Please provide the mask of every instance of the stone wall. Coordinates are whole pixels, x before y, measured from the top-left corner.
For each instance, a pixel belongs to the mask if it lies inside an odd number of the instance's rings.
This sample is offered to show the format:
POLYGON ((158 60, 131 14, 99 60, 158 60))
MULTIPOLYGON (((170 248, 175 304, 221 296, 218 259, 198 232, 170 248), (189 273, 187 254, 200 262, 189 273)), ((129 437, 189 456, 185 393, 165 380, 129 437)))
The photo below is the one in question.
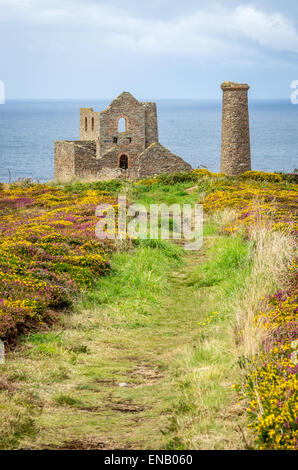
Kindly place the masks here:
POLYGON ((57 141, 55 144, 55 179, 66 182, 74 178, 85 180, 91 180, 126 179, 135 180, 138 176, 137 156, 133 155, 133 163, 128 170, 119 169, 119 159, 120 155, 117 148, 112 149, 101 159, 96 158, 96 141, 57 141))
POLYGON ((153 143, 158 142, 158 131, 157 114, 156 103, 150 102, 147 102, 143 103, 143 104, 145 108, 145 146, 146 148, 153 143))
POLYGON ((133 181, 138 179, 138 175, 137 171, 133 169, 123 170, 117 167, 118 168, 111 168, 103 167, 100 172, 100 176, 99 176, 98 180, 107 180, 116 179, 129 180, 133 181))
POLYGON ((127 155, 128 159, 128 165, 129 169, 136 171, 137 171, 138 167, 138 155, 136 152, 130 151, 120 151, 118 147, 114 146, 99 159, 101 167, 104 168, 119 168, 119 162, 120 156, 124 154, 127 155))
POLYGON ((100 166, 98 161, 96 158, 96 145, 94 141, 57 141, 54 148, 55 154, 55 179, 63 181, 67 181, 74 177, 84 178, 88 178, 92 175, 96 177, 100 171, 100 166))
POLYGON ((72 142, 60 141, 56 141, 54 145, 54 174, 55 178, 62 181, 66 181, 73 177, 75 172, 74 163, 74 143, 72 142))
POLYGON ((82 179, 93 179, 97 180, 119 178, 135 180, 139 177, 151 176, 160 173, 190 170, 191 166, 158 143, 158 132, 156 104, 151 102, 140 102, 127 92, 122 92, 103 112, 96 112, 91 108, 80 108, 80 141, 59 141, 55 143, 55 178, 66 181, 74 177, 82 179), (124 169, 119 166, 120 158, 123 154, 127 156, 128 168, 124 169), (118 123, 120 118, 126 118, 126 128, 124 132, 119 132, 118 123))
POLYGON ((132 154, 140 154, 145 148, 145 110, 142 104, 138 101, 128 92, 123 92, 118 98, 113 101, 105 110, 100 113, 100 133, 99 140, 100 150, 99 152, 100 158, 113 147, 116 146, 120 152, 131 155, 132 154), (118 132, 118 123, 120 118, 125 118, 126 122, 126 132, 118 132))
POLYGON ((188 171, 192 169, 191 165, 187 163, 181 158, 171 152, 166 148, 159 143, 154 143, 149 146, 139 157, 139 169, 138 174, 139 178, 145 178, 153 176, 157 174, 164 173, 170 173, 182 171, 188 171))
POLYGON ((98 159, 96 159, 96 145, 95 141, 79 141, 74 144, 74 166, 75 168, 74 175, 79 178, 86 179, 95 178, 99 178, 101 167, 98 159))
POLYGON ((221 164, 220 171, 228 175, 239 175, 251 169, 250 152, 249 120, 248 107, 248 92, 249 86, 246 84, 239 84, 231 82, 224 82, 221 86, 223 93, 222 122, 222 135, 221 158, 221 164))
POLYGON ((80 140, 95 140, 99 137, 100 131, 99 127, 100 125, 100 113, 93 110, 93 108, 80 108, 80 140))

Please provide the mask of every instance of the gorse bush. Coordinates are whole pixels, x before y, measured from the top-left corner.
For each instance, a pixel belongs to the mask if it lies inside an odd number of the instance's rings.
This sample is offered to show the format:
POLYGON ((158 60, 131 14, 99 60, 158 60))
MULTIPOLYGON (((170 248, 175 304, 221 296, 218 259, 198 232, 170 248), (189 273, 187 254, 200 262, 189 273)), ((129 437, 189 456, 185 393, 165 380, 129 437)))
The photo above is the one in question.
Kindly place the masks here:
POLYGON ((292 172, 294 173, 280 173, 283 179, 283 181, 287 181, 286 182, 298 184, 298 173, 296 172, 292 172))
POLYGON ((179 173, 167 174, 162 174, 158 176, 158 183, 168 185, 185 182, 191 182, 196 181, 196 176, 192 173, 194 172, 183 172, 179 173))
MULTIPOLYGON (((293 256, 292 241, 297 233, 297 194, 296 176, 276 173, 247 172, 239 178, 212 173, 204 168, 188 172, 161 175, 134 183, 113 181, 86 183, 74 182, 64 185, 36 184, 29 180, 21 181, 9 186, 0 184, 1 237, 0 242, 0 338, 9 341, 18 335, 51 319, 62 309, 71 307, 74 297, 83 290, 89 289, 79 305, 84 309, 92 311, 102 305, 105 311, 104 320, 110 326, 109 305, 114 316, 113 327, 122 330, 124 326, 129 329, 152 325, 152 308, 160 303, 160 296, 168 295, 169 273, 181 266, 183 248, 162 240, 136 240, 129 245, 138 247, 133 257, 130 250, 113 254, 111 268, 106 259, 115 246, 95 239, 95 207, 101 203, 111 203, 117 212, 117 201, 113 194, 123 188, 147 206, 156 200, 171 204, 175 202, 203 203, 205 214, 212 216, 204 232, 212 237, 220 220, 227 237, 223 236, 210 247, 210 257, 187 277, 187 288, 201 289, 209 288, 205 293, 217 292, 222 303, 221 314, 213 310, 199 326, 215 325, 222 315, 239 314, 235 336, 243 351, 248 343, 252 348, 241 360, 245 366, 243 383, 237 387, 247 409, 251 428, 255 436, 256 447, 262 449, 295 449, 297 437, 296 419, 297 413, 297 263, 293 260, 286 280, 285 275, 289 261, 293 256), (243 320, 246 312, 251 324, 251 330, 257 337, 255 341, 247 332, 243 320), (258 240, 252 235, 258 227, 262 233, 258 240), (284 285, 276 289, 280 278, 284 285), (227 302, 231 298, 236 307, 227 302)), ((56 356, 61 348, 62 337, 57 338, 54 333, 37 333, 31 336, 31 343, 35 346, 26 352, 31 360, 35 355, 49 359, 56 356)), ((79 405, 75 398, 64 393, 53 398, 56 404, 69 407, 79 405)), ((88 346, 72 344, 66 349, 72 353, 89 354, 88 346)), ((20 422, 28 435, 34 430, 25 413, 20 422)), ((181 407, 188 406, 200 389, 195 387, 188 402, 181 401, 181 407)), ((11 423, 12 433, 16 436, 19 432, 17 420, 11 423)), ((56 372, 56 378, 67 376, 65 369, 56 372)), ((204 385, 213 384, 212 376, 204 385)), ((208 342, 208 354, 213 354, 216 348, 211 351, 208 342)), ((201 354, 201 343, 196 354, 201 354)))
POLYGON ((111 180, 107 181, 88 182, 90 183, 82 182, 74 182, 62 185, 63 190, 68 191, 74 193, 84 193, 88 190, 94 190, 100 192, 115 193, 121 189, 123 183, 119 180, 111 180))
POLYGON ((197 179, 193 172, 178 172, 180 173, 165 174, 161 174, 155 177, 141 180, 137 181, 137 185, 141 185, 149 187, 155 184, 168 185, 172 185, 178 183, 191 182, 195 182, 197 179))
POLYGON ((240 178, 246 180, 246 179, 250 179, 258 181, 281 182, 283 179, 282 175, 277 173, 269 173, 261 171, 246 171, 248 172, 243 173, 240 178))
POLYGON ((245 180, 249 179, 258 181, 279 182, 286 181, 290 183, 298 183, 298 175, 294 173, 271 172, 255 171, 247 171, 240 176, 241 179, 245 180))
POLYGON ((55 311, 71 306, 73 297, 82 289, 91 287, 96 277, 109 272, 109 265, 106 259, 106 252, 113 247, 95 238, 95 226, 99 219, 95 215, 95 208, 100 203, 112 203, 116 209, 116 200, 109 196, 99 195, 97 191, 81 187, 78 192, 46 185, 19 182, 0 193, 1 222, 0 229, 1 236, 0 245, 0 338, 10 340, 19 333, 35 325, 43 323, 55 311))
POLYGON ((298 369, 298 342, 297 338, 298 330, 297 315, 298 311, 297 284, 298 273, 297 262, 294 260, 289 270, 289 289, 278 292, 268 298, 268 309, 262 312, 258 312, 255 317, 256 324, 266 329, 269 333, 265 338, 262 353, 254 357, 249 366, 244 387, 238 387, 239 392, 248 403, 248 411, 252 429, 255 433, 257 446, 261 449, 288 449, 292 450, 297 448, 297 420, 298 404, 297 397, 298 385, 297 375, 298 369))
POLYGON ((180 172, 169 174, 161 174, 156 176, 152 178, 143 179, 138 181, 136 185, 151 186, 155 184, 172 185, 178 183, 187 183, 192 182, 196 183, 199 180, 205 177, 211 178, 209 177, 220 178, 226 176, 221 173, 213 173, 206 169, 196 169, 196 170, 184 172, 180 172))
MULTIPOLYGON (((237 217, 225 228, 228 232, 233 233, 237 232, 241 229, 245 229, 261 218, 265 222, 271 220, 273 230, 279 230, 298 234, 297 215, 296 211, 298 191, 297 190, 297 185, 291 184, 286 187, 282 184, 274 183, 267 183, 264 187, 258 183, 253 181, 248 181, 244 182, 235 180, 233 183, 224 184, 214 191, 210 191, 206 198, 202 201, 204 206, 205 211, 211 213, 224 210, 226 208, 237 209, 237 217)), ((219 184, 212 185, 216 188, 219 184)))
MULTIPOLYGON (((247 321, 244 325, 240 323, 240 342, 252 343, 251 330, 259 334, 265 329, 264 338, 260 353, 245 361, 246 369, 245 383, 236 387, 247 404, 250 426, 254 433, 256 447, 260 449, 295 449, 297 445, 297 392, 298 388, 297 377, 298 366, 297 355, 298 342, 297 337, 298 330, 297 315, 298 311, 297 292, 297 262, 293 260, 287 279, 282 280, 288 287, 264 299, 264 310, 260 312, 255 311, 254 321, 256 330, 247 321)), ((227 179, 220 183, 222 187, 218 187, 219 181, 213 180, 207 195, 202 201, 206 212, 213 214, 231 210, 232 216, 225 226, 225 231, 230 234, 242 234, 254 240, 254 232, 262 229, 263 239, 261 244, 265 244, 266 234, 277 235, 276 231, 281 231, 280 243, 291 239, 297 235, 297 185, 290 183, 291 179, 280 174, 259 172, 247 172, 239 178, 227 179)), ((265 258, 262 254, 262 247, 259 245, 259 276, 270 274, 264 265, 265 258)), ((282 253, 286 248, 282 246, 273 247, 266 244, 266 249, 271 251, 271 259, 265 262, 274 263, 273 251, 282 253)), ((271 279, 257 279, 255 288, 261 282, 269 288, 271 279)), ((220 272, 225 269, 225 260, 219 260, 220 272)), ((237 256, 230 255, 229 263, 237 262, 237 256)), ((246 306, 250 309, 254 304, 251 300, 246 306)), ((221 278, 217 274, 214 278, 215 283, 221 278)), ((251 316, 248 310, 247 319, 251 316)))

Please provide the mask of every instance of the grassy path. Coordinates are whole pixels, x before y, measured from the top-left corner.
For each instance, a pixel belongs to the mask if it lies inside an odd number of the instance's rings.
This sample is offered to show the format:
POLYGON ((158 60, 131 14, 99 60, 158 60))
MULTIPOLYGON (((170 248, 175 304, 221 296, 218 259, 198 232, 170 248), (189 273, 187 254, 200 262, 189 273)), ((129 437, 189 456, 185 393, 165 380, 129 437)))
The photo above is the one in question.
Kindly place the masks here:
POLYGON ((185 252, 178 247, 165 242, 144 242, 131 252, 115 254, 112 260, 114 275, 99 280, 97 289, 85 296, 73 315, 64 315, 56 327, 31 335, 24 340, 3 367, 5 379, 12 387, 1 404, 8 409, 8 428, 1 431, 4 446, 27 448, 64 448, 181 449, 185 448, 224 449, 244 447, 242 432, 244 418, 231 387, 239 373, 233 348, 233 329, 229 310, 230 300, 243 286, 248 269, 247 261, 248 249, 244 242, 215 233, 211 228, 209 235, 205 237, 204 248, 198 252, 185 252))

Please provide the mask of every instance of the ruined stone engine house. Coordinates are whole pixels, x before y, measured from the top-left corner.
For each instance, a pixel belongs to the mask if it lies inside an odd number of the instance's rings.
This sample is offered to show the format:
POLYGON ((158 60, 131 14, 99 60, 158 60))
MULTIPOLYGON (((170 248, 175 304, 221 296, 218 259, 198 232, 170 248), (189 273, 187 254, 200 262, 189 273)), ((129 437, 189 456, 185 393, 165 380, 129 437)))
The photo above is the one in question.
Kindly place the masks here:
POLYGON ((74 178, 102 180, 116 178, 134 179, 150 177, 160 173, 167 173, 190 170, 192 166, 163 146, 158 141, 158 129, 156 103, 150 102, 140 102, 127 92, 123 92, 103 111, 97 112, 90 108, 80 108, 80 141, 55 141, 55 178, 64 181, 74 178))

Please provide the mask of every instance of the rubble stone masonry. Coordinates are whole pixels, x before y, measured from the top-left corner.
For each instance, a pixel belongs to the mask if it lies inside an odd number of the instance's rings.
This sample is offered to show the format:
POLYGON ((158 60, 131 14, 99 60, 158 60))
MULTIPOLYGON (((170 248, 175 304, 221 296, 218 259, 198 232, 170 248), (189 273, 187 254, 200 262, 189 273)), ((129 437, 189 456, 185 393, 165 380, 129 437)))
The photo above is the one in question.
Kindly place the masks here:
POLYGON ((80 108, 80 141, 61 141, 55 142, 55 179, 66 181, 74 177, 82 179, 91 179, 95 180, 117 178, 136 179, 140 177, 145 177, 164 172, 170 173, 182 170, 190 170, 191 166, 180 158, 158 143, 158 129, 156 103, 150 102, 141 102, 136 99, 128 92, 123 92, 103 111, 97 112, 90 108, 80 108), (124 129, 119 127, 119 120, 124 121, 124 129))
POLYGON ((246 84, 241 84, 230 82, 224 82, 221 86, 223 93, 222 120, 222 133, 221 156, 221 162, 220 171, 228 175, 239 175, 247 171, 251 170, 250 143, 249 126, 248 99, 248 92, 249 86, 246 84))

